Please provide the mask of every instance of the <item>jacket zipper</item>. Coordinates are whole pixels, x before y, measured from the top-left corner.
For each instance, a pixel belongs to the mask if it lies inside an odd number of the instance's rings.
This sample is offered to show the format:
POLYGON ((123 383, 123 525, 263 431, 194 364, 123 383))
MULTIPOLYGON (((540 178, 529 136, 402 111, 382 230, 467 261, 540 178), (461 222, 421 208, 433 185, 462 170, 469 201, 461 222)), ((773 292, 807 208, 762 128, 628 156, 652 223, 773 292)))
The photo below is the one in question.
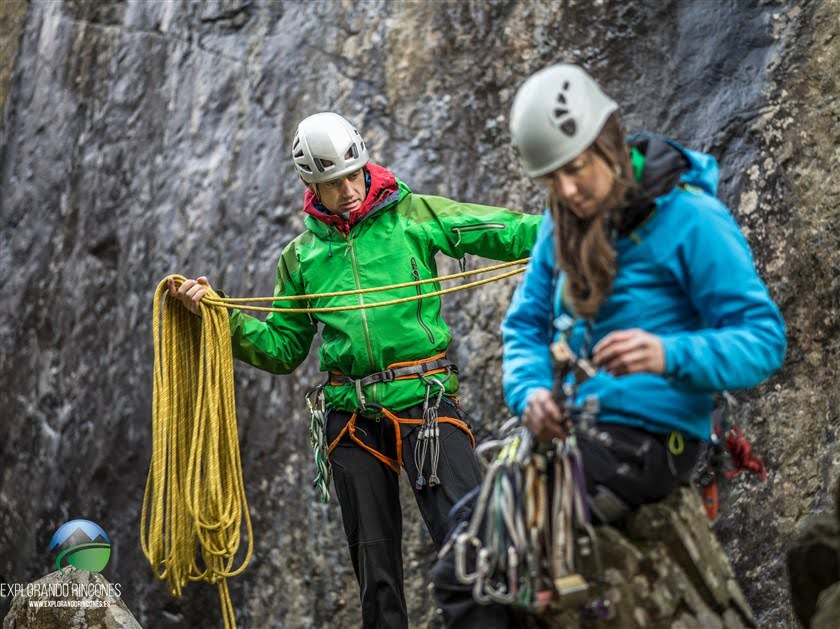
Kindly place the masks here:
MULTIPOLYGON (((432 332, 422 319, 422 299, 418 299, 417 304, 416 315, 419 323, 426 333, 429 339, 430 343, 434 344, 435 340, 432 332)), ((420 281, 419 271, 416 260, 413 256, 411 260, 412 271, 415 281, 420 281)), ((416 285, 416 292, 418 297, 422 294, 421 285, 416 285)))
POLYGON ((499 230, 507 228, 504 223, 496 222, 486 223, 460 226, 453 226, 451 229, 452 232, 457 233, 458 239, 454 246, 460 245, 462 233, 467 232, 489 229, 499 230))
MULTIPOLYGON (((371 370, 375 368, 371 341, 366 314, 366 309, 362 308, 360 312, 368 356, 371 370)), ((351 263, 353 270, 356 287, 359 291, 362 288, 358 271, 355 253, 353 246, 353 240, 356 236, 347 236, 347 246, 350 252, 351 259, 351 263)), ((360 305, 364 306, 364 298, 361 292, 359 298, 360 305)), ((374 384, 373 395, 372 397, 376 398, 376 384, 374 384)))

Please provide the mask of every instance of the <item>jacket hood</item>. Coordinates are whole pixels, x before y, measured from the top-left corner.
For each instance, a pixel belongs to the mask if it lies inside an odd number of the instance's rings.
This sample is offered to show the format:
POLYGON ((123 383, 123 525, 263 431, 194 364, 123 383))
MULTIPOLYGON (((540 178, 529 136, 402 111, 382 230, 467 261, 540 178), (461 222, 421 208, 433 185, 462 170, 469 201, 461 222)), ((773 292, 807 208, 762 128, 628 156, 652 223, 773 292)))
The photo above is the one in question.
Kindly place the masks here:
POLYGON ((645 158, 644 168, 642 172, 641 186, 655 198, 667 193, 677 182, 699 187, 712 196, 716 196, 719 179, 719 172, 717 162, 711 155, 687 149, 668 137, 650 133, 634 135, 629 140, 629 144, 641 152, 645 158))
POLYGON ((676 142, 664 136, 651 133, 644 133, 629 137, 628 144, 643 157, 643 165, 640 173, 636 173, 640 195, 623 210, 617 221, 617 229, 620 235, 627 235, 647 218, 654 207, 654 201, 670 192, 677 185, 681 183, 699 187, 713 196, 716 194, 719 174, 716 160, 709 155, 686 149, 676 142))
POLYGON ((366 181, 367 194, 361 206, 357 209, 350 212, 348 217, 332 214, 319 202, 315 194, 307 188, 304 193, 304 212, 325 225, 334 227, 346 235, 357 224, 370 214, 399 199, 400 190, 395 177, 389 170, 369 162, 364 168, 366 181))

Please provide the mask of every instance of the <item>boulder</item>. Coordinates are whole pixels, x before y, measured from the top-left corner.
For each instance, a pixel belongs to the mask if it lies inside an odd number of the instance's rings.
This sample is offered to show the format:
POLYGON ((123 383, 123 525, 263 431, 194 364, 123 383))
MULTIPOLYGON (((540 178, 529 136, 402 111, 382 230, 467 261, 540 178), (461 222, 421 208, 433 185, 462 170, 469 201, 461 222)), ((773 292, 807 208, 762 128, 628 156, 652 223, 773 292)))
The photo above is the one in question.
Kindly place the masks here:
POLYGON ((84 629, 95 627, 110 629, 142 629, 119 595, 119 587, 113 585, 99 573, 82 570, 69 566, 60 571, 55 571, 34 582, 13 598, 10 610, 3 622, 3 629, 54 629, 58 627, 69 629, 84 629))
POLYGON ((836 627, 840 612, 840 481, 835 489, 835 514, 814 514, 803 521, 798 534, 788 550, 786 556, 792 606, 800 623, 807 627, 836 627))
POLYGON ((580 628, 607 627, 614 628, 659 627, 710 629, 738 629, 757 626, 753 613, 740 588, 724 551, 711 528, 698 494, 693 488, 686 487, 678 490, 662 502, 643 506, 619 527, 603 526, 596 528, 603 575, 602 582, 594 586, 594 598, 585 606, 556 610, 541 617, 521 618, 523 626, 580 628))

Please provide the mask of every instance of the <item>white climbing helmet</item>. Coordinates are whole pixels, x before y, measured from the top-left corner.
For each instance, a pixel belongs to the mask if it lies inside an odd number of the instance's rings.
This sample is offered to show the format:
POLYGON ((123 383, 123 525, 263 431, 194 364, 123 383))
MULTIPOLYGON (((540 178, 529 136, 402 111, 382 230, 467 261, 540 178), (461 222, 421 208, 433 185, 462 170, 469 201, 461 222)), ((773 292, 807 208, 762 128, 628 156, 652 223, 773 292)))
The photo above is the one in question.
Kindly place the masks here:
POLYGON ((292 143, 292 156, 297 170, 305 182, 317 184, 336 179, 356 171, 370 160, 364 141, 358 131, 340 115, 330 112, 323 112, 308 117, 299 124, 292 143))
POLYGON ((617 103, 607 96, 591 76, 578 66, 567 64, 558 64, 544 69, 530 76, 519 89, 514 100, 510 116, 510 128, 513 145, 527 174, 533 178, 547 174, 571 161, 590 146, 597 137, 610 114, 618 109, 617 103))

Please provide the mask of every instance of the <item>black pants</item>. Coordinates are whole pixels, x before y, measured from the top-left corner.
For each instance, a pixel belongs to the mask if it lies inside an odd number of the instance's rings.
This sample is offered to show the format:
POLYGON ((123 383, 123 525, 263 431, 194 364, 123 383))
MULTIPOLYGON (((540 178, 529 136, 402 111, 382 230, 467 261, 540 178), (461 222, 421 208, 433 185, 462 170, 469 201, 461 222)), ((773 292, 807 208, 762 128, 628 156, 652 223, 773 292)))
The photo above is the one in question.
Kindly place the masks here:
MULTIPOLYGON (((341 508, 343 523, 353 566, 360 588, 363 627, 393 629, 408 628, 407 611, 403 588, 402 540, 402 515, 399 494, 399 478, 390 468, 355 443, 345 434, 330 456, 335 488, 341 508)), ((441 548, 447 534, 449 511, 460 498, 481 482, 480 471, 468 434, 452 424, 440 423, 440 454, 438 470, 441 485, 414 490, 416 501, 436 548, 441 548)), ((357 416, 355 435, 366 444, 390 458, 397 459, 394 425, 389 421, 357 416)), ((401 426, 401 445, 404 468, 413 489, 418 475, 414 457, 414 448, 419 432, 418 426, 401 426)), ((327 437, 331 444, 350 419, 350 413, 331 411, 327 419, 327 437)), ((445 396, 439 408, 439 415, 467 420, 466 414, 445 396)), ((397 417, 422 418, 421 405, 396 413, 397 417)), ((427 479, 430 474, 430 462, 427 456, 422 473, 427 479)))
MULTIPOLYGON (((680 485, 689 482, 699 453, 700 441, 684 438, 682 453, 675 454, 668 450, 668 435, 656 435, 640 429, 612 424, 602 424, 591 434, 577 434, 577 442, 582 455, 588 496, 592 499, 602 488, 606 488, 631 509, 664 498, 680 485)), ((497 604, 480 605, 472 599, 472 585, 460 584, 455 575, 454 552, 449 552, 433 569, 436 605, 442 610, 446 627, 492 629, 500 629, 519 626, 509 606, 497 604)), ((469 520, 473 509, 458 507, 456 519, 469 520)), ((468 556, 468 572, 473 572, 475 558, 468 556)), ((459 522, 453 521, 450 528, 455 528, 459 522)))

